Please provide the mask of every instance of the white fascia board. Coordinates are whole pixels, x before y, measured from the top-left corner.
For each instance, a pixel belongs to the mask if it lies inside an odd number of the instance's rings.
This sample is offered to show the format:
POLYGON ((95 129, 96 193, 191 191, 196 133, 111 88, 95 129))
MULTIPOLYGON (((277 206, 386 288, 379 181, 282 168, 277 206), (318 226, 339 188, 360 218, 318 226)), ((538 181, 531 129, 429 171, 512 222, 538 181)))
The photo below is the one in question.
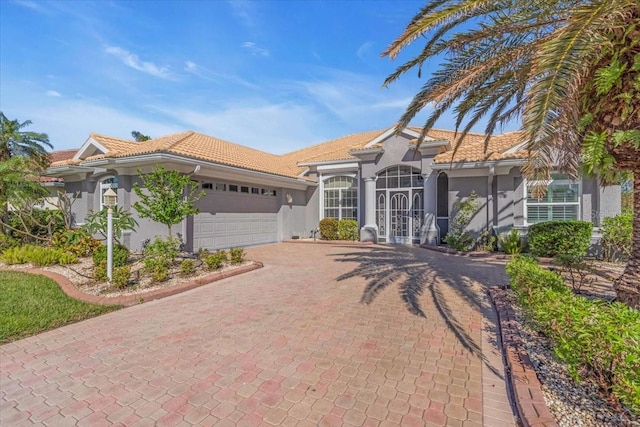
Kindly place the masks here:
POLYGON ((60 166, 50 167, 45 171, 43 175, 52 176, 60 176, 73 174, 78 173, 85 173, 93 171, 93 168, 89 167, 81 166, 69 165, 60 166))
POLYGON ((85 142, 76 153, 73 158, 73 160, 82 160, 82 156, 83 156, 85 151, 91 147, 97 148, 99 150, 104 154, 108 151, 107 148, 102 145, 90 137, 85 142))
MULTIPOLYGON (((440 147, 446 147, 450 148, 450 141, 444 139, 442 140, 426 140, 422 142, 418 148, 419 150, 440 147)), ((415 148, 415 143, 410 143, 409 145, 414 148, 415 148)))
POLYGON ((479 162, 467 162, 445 163, 434 163, 431 165, 432 169, 439 170, 446 170, 473 169, 479 169, 493 167, 506 167, 521 166, 526 162, 523 160, 515 159, 513 160, 485 161, 479 162))
POLYGON ((58 181, 53 181, 55 182, 43 182, 42 181, 41 186, 46 187, 64 187, 66 183, 58 181))
POLYGON ((288 188, 299 189, 304 189, 309 186, 315 186, 315 183, 299 178, 291 178, 273 174, 230 166, 204 160, 188 158, 176 155, 164 153, 151 153, 151 154, 122 158, 101 159, 86 163, 96 166, 100 166, 108 163, 111 167, 124 166, 134 164, 158 164, 162 162, 173 162, 191 166, 199 165, 213 169, 222 171, 243 177, 258 179, 262 182, 266 180, 277 183, 288 188))
POLYGON ((330 165, 337 164, 350 163, 354 162, 355 159, 342 159, 338 160, 324 160, 320 161, 304 162, 300 162, 296 164, 297 166, 302 167, 313 166, 330 165))
MULTIPOLYGON (((385 140, 391 136, 396 133, 396 128, 397 127, 393 126, 366 144, 365 143, 364 149, 368 148, 385 140)), ((413 138, 418 138, 421 134, 406 128, 399 133, 407 135, 413 138)))
POLYGON ((318 166, 317 169, 319 171, 340 170, 355 169, 356 171, 359 167, 359 163, 357 162, 353 162, 349 163, 333 164, 322 165, 318 166))

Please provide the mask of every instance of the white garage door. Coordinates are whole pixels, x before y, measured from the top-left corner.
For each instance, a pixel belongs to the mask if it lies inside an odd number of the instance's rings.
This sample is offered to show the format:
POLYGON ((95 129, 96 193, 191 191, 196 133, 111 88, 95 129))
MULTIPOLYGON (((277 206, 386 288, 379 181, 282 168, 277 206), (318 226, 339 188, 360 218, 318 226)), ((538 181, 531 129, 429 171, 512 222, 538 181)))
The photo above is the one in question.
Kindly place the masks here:
POLYGON ((201 249, 214 250, 276 242, 278 241, 277 213, 220 213, 214 214, 202 213, 194 216, 194 251, 201 249))

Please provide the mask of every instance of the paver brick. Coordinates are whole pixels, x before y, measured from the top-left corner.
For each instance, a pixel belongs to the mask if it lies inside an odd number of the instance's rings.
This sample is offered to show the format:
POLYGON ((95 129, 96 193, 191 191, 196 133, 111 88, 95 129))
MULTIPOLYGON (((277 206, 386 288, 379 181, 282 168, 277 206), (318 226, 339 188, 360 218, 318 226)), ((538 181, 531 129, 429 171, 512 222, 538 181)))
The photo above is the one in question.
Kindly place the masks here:
POLYGON ((503 394, 489 392, 483 404, 483 363, 478 350, 483 348, 486 301, 481 283, 506 284, 502 267, 411 247, 278 244, 247 249, 248 258, 263 261, 265 268, 169 297, 70 325, 30 338, 0 346, 0 425, 18 425, 31 417, 48 417, 42 423, 93 425, 120 423, 130 425, 297 425, 417 425, 465 422, 480 424, 486 406, 503 412, 511 409, 503 394), (426 316, 411 313, 402 295, 410 295, 426 316), (385 287, 372 292, 381 283, 385 287))

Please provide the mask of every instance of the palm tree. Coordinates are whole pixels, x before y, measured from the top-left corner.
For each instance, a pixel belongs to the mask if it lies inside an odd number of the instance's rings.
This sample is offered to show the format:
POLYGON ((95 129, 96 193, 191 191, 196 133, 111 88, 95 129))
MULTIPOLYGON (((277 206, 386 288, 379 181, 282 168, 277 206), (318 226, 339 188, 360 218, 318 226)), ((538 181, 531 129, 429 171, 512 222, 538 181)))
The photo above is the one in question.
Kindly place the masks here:
POLYGON ((22 156, 30 159, 41 168, 45 168, 49 163, 49 156, 44 146, 52 149, 53 147, 49 141, 48 136, 44 133, 29 132, 21 131, 21 129, 32 124, 32 122, 28 120, 22 123, 17 120, 10 120, 5 116, 3 112, 0 112, 0 162, 5 161, 14 156, 22 156))
POLYGON ((611 178, 611 170, 634 172, 634 198, 633 251, 624 272, 614 284, 618 298, 633 307, 640 308, 640 3, 636 0, 491 0, 430 0, 409 23, 405 30, 381 55, 395 59, 401 51, 422 36, 426 42, 420 53, 400 66, 385 81, 385 86, 417 67, 419 76, 426 61, 435 59, 442 62, 413 99, 398 123, 398 129, 404 128, 416 114, 426 106, 434 108, 426 121, 420 141, 445 111, 452 109, 456 115, 457 147, 464 136, 484 117, 488 119, 485 131, 488 139, 501 125, 516 119, 521 120, 521 142, 531 155, 523 169, 524 176, 537 180, 549 179, 551 167, 577 178, 583 164, 588 171, 611 178))

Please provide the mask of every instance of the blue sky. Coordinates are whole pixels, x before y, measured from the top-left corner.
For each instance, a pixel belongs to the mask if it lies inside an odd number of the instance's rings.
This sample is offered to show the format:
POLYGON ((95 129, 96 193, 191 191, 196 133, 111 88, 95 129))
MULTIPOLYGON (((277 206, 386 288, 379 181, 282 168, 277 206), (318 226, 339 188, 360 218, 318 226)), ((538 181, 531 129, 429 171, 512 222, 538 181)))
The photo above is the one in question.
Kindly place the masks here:
MULTIPOLYGON (((419 79, 413 71, 388 88, 382 88, 383 79, 418 50, 415 45, 394 62, 379 55, 400 32, 425 2, 405 0, 389 1, 103 1, 91 2, 69 1, 1 0, 0 5, 0 107, 9 119, 32 120, 34 124, 27 129, 47 133, 55 149, 79 147, 92 132, 128 139, 133 129, 155 137, 185 130, 193 130, 277 154, 356 132, 387 128, 397 120, 428 74, 419 79)), ((454 121, 446 115, 437 127, 452 128, 454 121)), ((416 123, 425 120, 425 112, 416 123)))

